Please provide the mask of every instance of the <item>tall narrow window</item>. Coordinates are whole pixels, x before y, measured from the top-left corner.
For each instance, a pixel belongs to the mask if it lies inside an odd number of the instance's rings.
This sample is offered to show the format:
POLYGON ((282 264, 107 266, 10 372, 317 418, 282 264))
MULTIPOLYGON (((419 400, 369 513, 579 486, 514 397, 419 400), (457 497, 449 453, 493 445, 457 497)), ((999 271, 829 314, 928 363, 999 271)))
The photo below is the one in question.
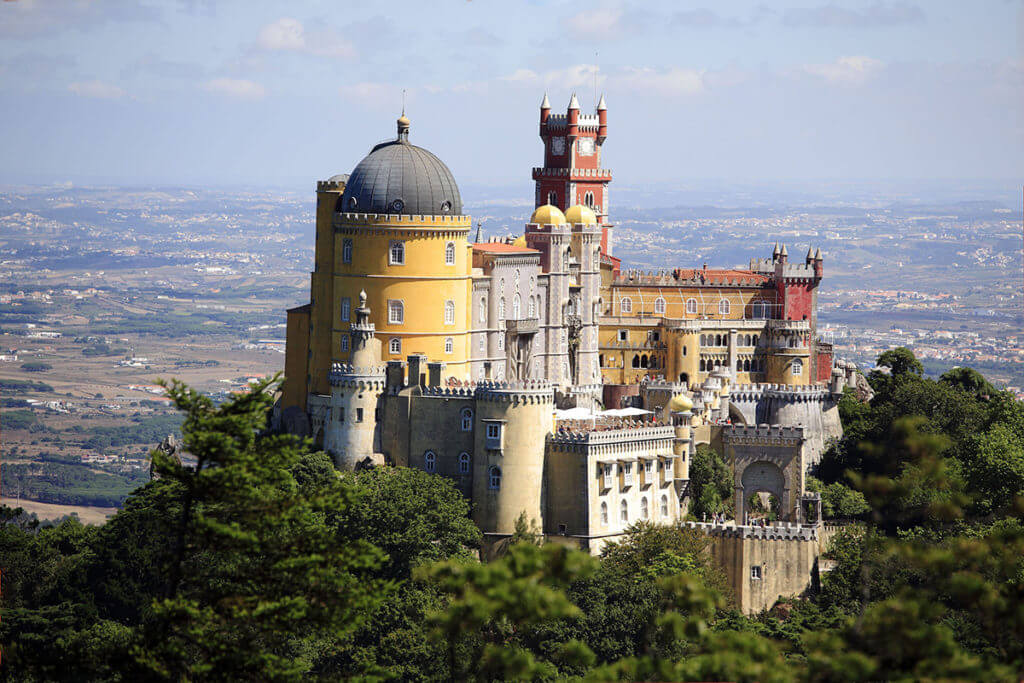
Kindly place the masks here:
POLYGON ((454 343, 452 337, 445 338, 444 350, 445 354, 453 354, 454 350, 454 343))
POLYGON ((521 300, 520 296, 517 292, 513 299, 513 312, 512 318, 515 320, 519 320, 521 317, 521 300))
POLYGON ((461 412, 460 416, 461 420, 461 430, 464 432, 472 431, 473 423, 473 411, 469 408, 464 408, 461 412))
POLYGON ((343 263, 348 264, 352 262, 353 244, 352 239, 346 239, 343 241, 342 258, 343 263))
POLYGON ((571 250, 567 248, 563 253, 563 272, 568 273, 570 269, 571 250))
POLYGON ((624 523, 628 523, 629 519, 628 508, 628 504, 626 500, 622 500, 620 504, 620 520, 624 523))
POLYGON ((802 376, 803 365, 802 361, 799 359, 795 359, 792 363, 792 372, 793 376, 802 376))
POLYGON ((721 299, 718 306, 720 315, 728 315, 730 312, 730 302, 726 299, 721 299))
POLYGON ((401 338, 391 338, 389 342, 389 350, 391 354, 401 354, 401 338))
POLYGON ((455 264, 455 242, 447 242, 445 249, 445 265, 454 266, 455 264))
POLYGON ((389 265, 404 265, 405 261, 405 257, 404 242, 395 240, 391 242, 389 253, 389 265))
POLYGON ((642 520, 648 520, 649 516, 648 502, 646 497, 642 497, 640 503, 640 515, 642 520))
POLYGON ((427 451, 424 456, 424 467, 426 471, 432 473, 436 471, 436 454, 432 451, 427 451))
POLYGON ((654 313, 660 315, 664 315, 666 311, 666 300, 662 297, 659 296, 654 303, 654 313))
POLYGON ((349 297, 346 297, 341 300, 341 311, 340 313, 342 321, 349 321, 350 317, 351 301, 349 297))
POLYGON ((404 323, 404 303, 400 300, 388 300, 388 320, 389 324, 399 325, 404 323))
POLYGON ((480 323, 486 323, 487 319, 487 302, 485 298, 481 298, 479 302, 478 309, 478 317, 480 323))
POLYGON ((505 319, 505 312, 506 314, 505 305, 505 299, 501 298, 499 301, 498 312, 498 319, 502 321, 505 319))
POLYGON ((660 513, 661 517, 666 518, 669 516, 669 510, 668 499, 667 495, 662 495, 661 499, 660 508, 660 513))
POLYGON ((488 479, 489 483, 489 489, 494 490, 500 489, 501 485, 501 469, 497 466, 490 466, 488 479))
POLYGON ((528 300, 528 315, 531 319, 536 317, 536 301, 535 297, 530 297, 528 300))
POLYGON ((620 300, 620 312, 625 314, 626 313, 632 313, 632 303, 631 298, 625 297, 620 300))
POLYGON ((447 300, 444 305, 444 325, 453 325, 455 322, 455 303, 451 300, 447 300))
POLYGON ((468 474, 470 471, 470 457, 468 453, 462 452, 459 456, 459 474, 468 474))
POLYGON ((340 340, 340 347, 341 351, 345 352, 349 350, 350 343, 350 339, 348 335, 343 335, 340 340))
POLYGON ((557 206, 557 196, 556 192, 552 191, 548 193, 547 201, 548 205, 557 206))
POLYGON ((696 298, 689 298, 686 302, 686 310, 687 314, 692 315, 696 315, 698 312, 698 303, 696 298))
POLYGON ((600 521, 601 525, 606 526, 608 523, 608 507, 607 502, 602 502, 600 508, 600 521))

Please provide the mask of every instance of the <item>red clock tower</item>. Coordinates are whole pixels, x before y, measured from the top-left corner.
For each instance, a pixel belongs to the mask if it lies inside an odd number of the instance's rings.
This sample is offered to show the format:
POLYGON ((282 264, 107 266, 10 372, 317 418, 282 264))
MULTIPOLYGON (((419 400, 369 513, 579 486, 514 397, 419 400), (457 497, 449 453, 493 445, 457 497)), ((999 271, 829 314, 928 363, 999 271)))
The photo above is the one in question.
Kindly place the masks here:
POLYGON ((612 178, 611 171, 601 167, 601 150, 607 135, 607 111, 603 94, 594 114, 581 114, 578 99, 574 92, 569 103, 566 114, 553 114, 546 93, 541 104, 539 134, 544 143, 544 166, 532 168, 536 187, 535 206, 550 204, 564 211, 572 205, 581 204, 592 208, 602 226, 601 249, 603 255, 611 256, 610 224, 608 220, 608 185, 612 178))

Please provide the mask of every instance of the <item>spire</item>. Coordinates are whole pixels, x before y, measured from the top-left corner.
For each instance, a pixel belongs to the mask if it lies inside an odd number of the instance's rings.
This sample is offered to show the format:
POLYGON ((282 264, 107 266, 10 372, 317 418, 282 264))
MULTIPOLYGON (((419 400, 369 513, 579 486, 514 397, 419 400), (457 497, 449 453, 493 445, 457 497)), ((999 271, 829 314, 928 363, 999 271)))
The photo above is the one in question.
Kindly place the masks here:
POLYGON ((607 109, 604 95, 602 92, 599 102, 597 106, 597 110, 600 111, 605 110, 607 109))
POLYGON ((398 141, 407 141, 410 127, 410 120, 406 117, 403 106, 402 115, 397 120, 397 125, 398 141))
POLYGON ((580 109, 580 105, 575 92, 574 92, 571 97, 570 103, 569 104, 568 109, 580 109))
POLYGON ((814 258, 815 260, 819 261, 823 260, 822 253, 820 247, 816 250, 816 252, 814 258))
POLYGON ((545 92, 541 105, 540 104, 541 109, 550 109, 550 104, 547 93, 545 92))
POLYGON ((785 244, 783 244, 779 255, 783 257, 788 257, 788 252, 787 248, 785 244))
POLYGON ((773 258, 777 258, 779 256, 780 250, 779 244, 776 240, 773 251, 773 258))
POLYGON ((806 260, 809 261, 813 259, 813 249, 810 245, 806 256, 806 260))

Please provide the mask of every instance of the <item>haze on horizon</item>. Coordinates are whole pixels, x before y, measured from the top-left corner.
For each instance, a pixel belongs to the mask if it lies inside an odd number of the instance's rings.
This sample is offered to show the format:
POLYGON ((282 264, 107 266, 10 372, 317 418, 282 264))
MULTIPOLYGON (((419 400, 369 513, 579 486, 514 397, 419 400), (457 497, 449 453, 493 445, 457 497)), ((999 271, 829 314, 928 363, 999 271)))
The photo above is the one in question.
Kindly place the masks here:
POLYGON ((615 172, 616 184, 820 182, 881 179, 925 181, 1020 181, 1024 143, 1024 1, 850 2, 618 3, 534 2, 519 4, 456 0, 433 3, 393 2, 385 6, 193 0, 133 4, 78 0, 17 0, 0 3, 0 106, 7 115, 0 131, 0 183, 275 185, 306 191, 316 179, 349 171, 376 141, 393 136, 405 89, 413 141, 440 155, 463 185, 528 185, 529 169, 541 161, 536 112, 546 90, 557 113, 577 91, 584 110, 593 109, 595 93, 605 92, 611 125, 603 163, 615 172))

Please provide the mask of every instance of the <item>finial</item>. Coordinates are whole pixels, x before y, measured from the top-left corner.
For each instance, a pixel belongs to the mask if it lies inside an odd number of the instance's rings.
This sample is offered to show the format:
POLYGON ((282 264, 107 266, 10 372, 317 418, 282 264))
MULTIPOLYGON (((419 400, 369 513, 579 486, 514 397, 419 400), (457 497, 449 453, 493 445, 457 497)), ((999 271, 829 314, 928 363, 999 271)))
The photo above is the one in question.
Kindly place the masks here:
POLYGON ((482 221, 478 220, 477 225, 477 229, 475 241, 476 243, 480 243, 481 237, 482 221))
POLYGON ((359 308, 366 308, 367 299, 367 295, 365 290, 361 290, 359 294, 359 308))
POLYGON ((547 93, 545 91, 544 95, 540 108, 543 109, 550 109, 550 104, 547 93))
POLYGON ((568 108, 569 109, 579 109, 580 107, 579 102, 577 96, 575 92, 573 92, 568 108))

